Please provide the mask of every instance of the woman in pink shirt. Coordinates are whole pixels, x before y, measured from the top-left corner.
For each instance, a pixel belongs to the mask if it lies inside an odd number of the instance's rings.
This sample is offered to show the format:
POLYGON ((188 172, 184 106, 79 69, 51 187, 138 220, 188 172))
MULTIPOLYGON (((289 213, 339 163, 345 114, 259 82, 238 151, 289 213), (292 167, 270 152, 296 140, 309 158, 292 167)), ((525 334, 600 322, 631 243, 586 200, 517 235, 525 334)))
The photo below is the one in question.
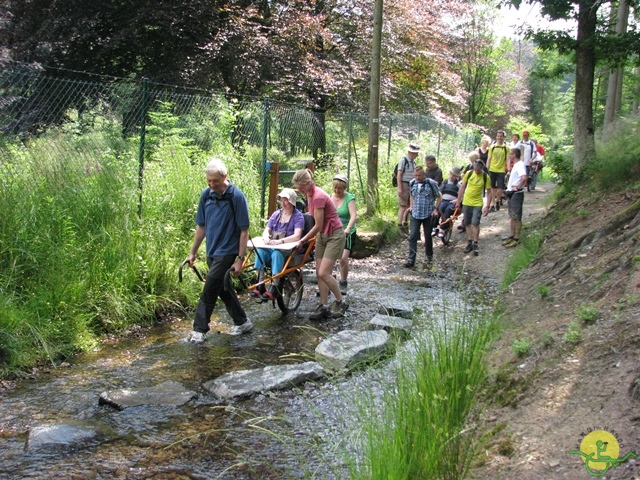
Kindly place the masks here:
POLYGON ((314 313, 310 315, 309 320, 322 320, 330 317, 337 318, 343 316, 348 307, 342 296, 338 282, 332 275, 333 268, 337 260, 341 257, 345 242, 345 235, 341 220, 329 195, 314 184, 313 173, 308 169, 296 171, 293 177, 293 182, 296 189, 307 198, 307 210, 314 217, 315 225, 298 243, 299 248, 310 239, 316 236, 315 252, 316 266, 320 296, 320 304, 314 313), (333 293, 336 300, 330 309, 328 303, 328 291, 333 293))

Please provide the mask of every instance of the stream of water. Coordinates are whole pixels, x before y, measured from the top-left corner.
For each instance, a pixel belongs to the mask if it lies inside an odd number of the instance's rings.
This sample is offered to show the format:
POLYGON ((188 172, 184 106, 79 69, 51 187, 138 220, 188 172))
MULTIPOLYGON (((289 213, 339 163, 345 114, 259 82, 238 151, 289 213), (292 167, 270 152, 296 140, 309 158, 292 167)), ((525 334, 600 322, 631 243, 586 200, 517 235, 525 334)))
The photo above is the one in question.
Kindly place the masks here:
MULTIPOLYGON (((349 314, 346 318, 311 324, 306 318, 315 302, 314 286, 308 287, 298 313, 283 316, 269 304, 258 305, 246 299, 243 303, 255 325, 253 332, 239 337, 210 333, 204 346, 196 346, 183 341, 191 329, 191 318, 177 318, 151 328, 137 330, 134 335, 105 343, 99 351, 78 356, 31 379, 18 380, 14 388, 0 392, 0 478, 128 479, 191 478, 197 479, 347 478, 343 457, 347 447, 340 442, 353 419, 347 419, 349 398, 362 388, 375 389, 375 376, 385 371, 385 365, 337 379, 303 385, 298 388, 227 402, 218 401, 201 387, 204 383, 230 371, 313 359, 314 349, 323 338, 346 328, 363 329, 378 307, 379 298, 401 298, 423 310, 433 303, 427 300, 452 294, 429 288, 429 283, 407 283, 400 279, 371 281, 365 272, 350 281, 349 314), (100 394, 107 390, 154 386, 170 379, 197 393, 197 398, 181 407, 149 405, 118 410, 97 404, 100 394), (62 424, 90 425, 100 432, 94 442, 81 447, 33 452, 26 448, 29 431, 38 425, 62 424)), ((217 309, 211 324, 212 331, 229 329, 225 309, 217 309)))

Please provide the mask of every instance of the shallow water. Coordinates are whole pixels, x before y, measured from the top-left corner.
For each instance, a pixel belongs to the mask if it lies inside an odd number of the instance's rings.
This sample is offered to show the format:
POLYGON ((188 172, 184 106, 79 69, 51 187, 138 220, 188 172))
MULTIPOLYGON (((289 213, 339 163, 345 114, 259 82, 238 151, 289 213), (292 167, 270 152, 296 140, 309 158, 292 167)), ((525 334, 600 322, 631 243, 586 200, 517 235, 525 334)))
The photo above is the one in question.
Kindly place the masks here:
POLYGON ((314 286, 308 286, 298 313, 283 316, 269 304, 258 305, 247 299, 242 301, 255 326, 251 334, 235 337, 212 332, 230 328, 224 309, 216 309, 207 342, 199 347, 183 341, 191 329, 191 318, 178 319, 147 329, 139 329, 135 335, 107 343, 97 352, 76 357, 69 363, 27 380, 18 381, 15 388, 0 393, 0 478, 223 478, 227 479, 282 478, 347 478, 342 456, 346 447, 337 443, 345 438, 349 412, 349 396, 363 387, 376 389, 378 375, 385 375, 385 366, 317 384, 308 383, 296 389, 227 402, 218 401, 202 388, 203 384, 229 371, 312 359, 315 346, 326 336, 346 328, 363 329, 377 310, 379 299, 401 298, 425 313, 436 303, 447 303, 454 294, 430 288, 430 282, 407 283, 401 278, 372 280, 366 272, 352 275, 349 298, 350 308, 347 318, 312 324, 305 318, 316 302, 314 286), (160 406, 138 406, 121 411, 97 404, 100 394, 107 390, 154 386, 170 379, 197 393, 198 397, 182 407, 160 406), (38 425, 79 422, 100 428, 99 443, 72 450, 30 453, 25 448, 29 430, 38 425))

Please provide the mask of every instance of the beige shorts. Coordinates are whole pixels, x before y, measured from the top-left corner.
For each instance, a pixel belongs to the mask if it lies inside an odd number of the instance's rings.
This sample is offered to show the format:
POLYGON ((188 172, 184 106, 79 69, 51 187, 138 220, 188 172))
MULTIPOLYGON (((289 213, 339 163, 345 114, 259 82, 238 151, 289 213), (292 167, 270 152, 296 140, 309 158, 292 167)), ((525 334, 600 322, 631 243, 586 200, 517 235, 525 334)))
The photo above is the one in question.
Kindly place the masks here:
POLYGON ((410 204, 410 194, 409 183, 407 182, 402 182, 402 194, 398 196, 398 203, 400 207, 408 207, 410 204))
POLYGON ((327 258, 332 260, 336 260, 342 257, 342 253, 345 245, 345 234, 343 228, 338 228, 331 235, 319 233, 316 237, 315 252, 315 258, 318 259, 327 258))

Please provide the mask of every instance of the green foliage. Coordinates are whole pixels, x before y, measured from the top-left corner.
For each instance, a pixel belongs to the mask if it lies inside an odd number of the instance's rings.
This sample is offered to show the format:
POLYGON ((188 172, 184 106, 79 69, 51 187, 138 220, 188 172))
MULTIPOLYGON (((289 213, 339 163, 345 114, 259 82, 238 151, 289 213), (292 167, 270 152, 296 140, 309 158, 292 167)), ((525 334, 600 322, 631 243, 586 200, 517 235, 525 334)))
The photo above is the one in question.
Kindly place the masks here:
POLYGON ((586 323, 590 323, 594 322, 598 319, 600 315, 599 311, 593 303, 580 303, 575 309, 574 313, 578 318, 586 323))
POLYGON ((541 243, 544 235, 542 231, 538 230, 532 230, 521 236, 521 240, 520 245, 509 258, 507 262, 505 274, 502 284, 503 288, 507 288, 509 284, 515 280, 522 270, 532 262, 538 256, 541 243))
POLYGON ((542 299, 547 298, 550 292, 549 286, 542 284, 538 285, 536 289, 538 294, 542 299))
POLYGON ((546 151, 545 160, 546 167, 545 170, 550 172, 552 179, 558 184, 570 188, 574 185, 573 166, 573 156, 572 152, 561 150, 556 146, 546 151))
POLYGON ((468 427, 468 419, 476 403, 477 393, 486 380, 486 354, 494 334, 494 325, 484 320, 480 312, 451 315, 450 311, 440 312, 443 322, 418 335, 404 356, 400 354, 397 375, 379 405, 374 402, 365 391, 358 401, 362 403, 363 445, 364 458, 350 459, 351 478, 407 478, 439 478, 464 479, 473 453, 472 439, 468 427))
POLYGON ((579 324, 576 322, 572 322, 568 325, 568 329, 564 335, 564 339, 567 343, 572 344, 576 344, 582 342, 582 335, 579 324))
POLYGON ((517 357, 522 357, 526 355, 530 352, 531 348, 531 344, 530 339, 524 338, 522 339, 516 339, 512 344, 512 350, 517 357))
POLYGON ((549 332, 545 332, 541 337, 541 344, 545 347, 549 347, 553 344, 555 343, 555 338, 553 334, 549 332))
MULTIPOLYGON (((177 284, 177 266, 186 257, 193 239, 194 218, 199 194, 205 186, 204 167, 210 153, 196 147, 184 120, 171 113, 172 105, 165 103, 151 113, 142 197, 138 189, 138 143, 134 140, 122 139, 118 126, 95 115, 94 127, 84 126, 83 136, 77 136, 77 129, 64 127, 30 139, 27 145, 1 138, 4 162, 0 164, 0 210, 0 336, 0 375, 27 367, 41 360, 55 361, 76 351, 93 348, 101 334, 121 331, 133 325, 153 322, 157 310, 195 301, 201 286, 195 279, 177 284), (137 216, 140 198, 142 202, 142 217, 137 216)), ((224 157, 234 182, 242 187, 252 206, 260 205, 256 171, 236 156, 224 157)), ((252 210, 252 219, 260 216, 252 210)), ((223 126, 210 126, 212 131, 223 126)))
POLYGON ((619 121, 609 135, 600 139, 596 146, 596 161, 589 164, 585 167, 585 178, 590 178, 597 189, 607 191, 624 189, 630 185, 640 181, 640 163, 638 159, 640 155, 640 121, 629 119, 619 121))

